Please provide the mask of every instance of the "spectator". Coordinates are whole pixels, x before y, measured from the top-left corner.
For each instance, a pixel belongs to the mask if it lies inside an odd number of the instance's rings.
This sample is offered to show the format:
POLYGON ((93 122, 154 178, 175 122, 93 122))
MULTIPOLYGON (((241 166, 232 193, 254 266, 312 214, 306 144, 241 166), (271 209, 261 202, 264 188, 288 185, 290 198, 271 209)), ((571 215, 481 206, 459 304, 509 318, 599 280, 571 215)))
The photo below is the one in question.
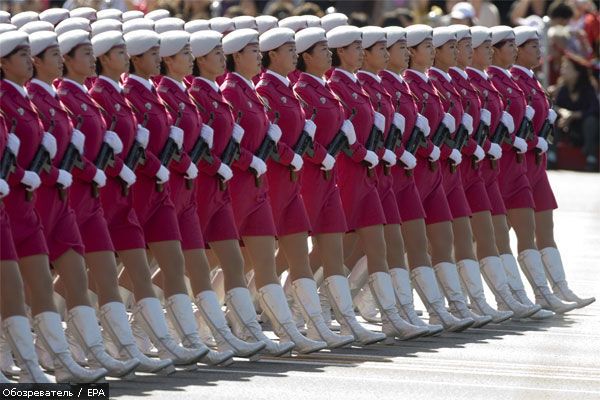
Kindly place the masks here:
POLYGON ((317 4, 310 2, 305 2, 305 3, 295 8, 294 12, 293 14, 298 16, 307 15, 314 15, 320 17, 322 17, 324 14, 323 10, 317 4))
POLYGON ((414 19, 412 13, 409 9, 403 8, 400 8, 384 13, 379 23, 379 26, 384 27, 395 26, 406 27, 412 24, 414 19))
POLYGON ((574 15, 573 8, 562 0, 556 0, 551 3, 548 9, 548 15, 550 18, 550 23, 552 26, 557 25, 565 26, 569 25, 571 19, 574 15))
POLYGON ((229 7, 228 7, 223 16, 225 17, 232 18, 245 15, 243 10, 241 6, 237 5, 229 7))
POLYGON ((461 24, 471 26, 478 24, 476 17, 474 6, 467 2, 458 2, 453 6, 449 15, 450 17, 450 24, 461 24))
POLYGON ((560 117, 557 123, 559 134, 575 145, 581 147, 586 159, 588 171, 598 171, 598 163, 600 124, 599 119, 600 107, 597 90, 590 79, 590 64, 585 59, 568 53, 563 59, 561 67, 561 78, 555 94, 555 107, 560 117))
POLYGON ((348 21, 348 25, 352 25, 360 28, 369 25, 369 19, 366 13, 362 12, 352 12, 349 16, 348 21))
POLYGON ((593 53, 592 58, 599 58, 600 44, 600 16, 594 4, 589 0, 574 0, 574 7, 575 15, 571 22, 571 27, 575 30, 585 32, 586 37, 593 53))
POLYGON ((550 2, 545 0, 517 0, 511 5, 510 16, 510 21, 513 26, 519 25, 519 19, 521 19, 531 15, 536 15, 542 17, 546 15, 548 7, 550 6, 550 2))
POLYGON ((288 17, 292 15, 294 10, 293 6, 290 2, 282 0, 278 0, 267 5, 264 11, 264 14, 274 16, 280 20, 288 17))

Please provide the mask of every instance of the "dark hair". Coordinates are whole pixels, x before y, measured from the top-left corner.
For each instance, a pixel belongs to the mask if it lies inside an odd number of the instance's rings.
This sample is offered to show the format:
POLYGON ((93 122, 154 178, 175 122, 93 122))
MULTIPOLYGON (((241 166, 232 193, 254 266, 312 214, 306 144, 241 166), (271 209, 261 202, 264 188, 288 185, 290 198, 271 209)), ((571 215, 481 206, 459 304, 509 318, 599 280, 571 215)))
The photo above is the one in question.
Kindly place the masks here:
POLYGON ((232 54, 230 54, 226 56, 226 67, 227 71, 231 71, 231 72, 235 71, 235 63, 234 58, 232 54))
MULTIPOLYGON (((9 58, 16 54, 16 53, 21 50, 26 46, 17 46, 13 51, 1 58, 9 58)), ((0 79, 4 79, 4 74, 1 68, 0 69, 0 79)))
POLYGON ((304 72, 306 71, 306 64, 304 60, 303 55, 307 53, 312 54, 315 48, 317 43, 316 43, 303 52, 299 54, 298 53, 298 58, 296 68, 301 71, 304 72))
POLYGON ((405 27, 412 24, 414 19, 412 13, 409 9, 403 8, 400 8, 384 13, 380 21, 379 26, 383 27, 396 26, 405 27))
POLYGON ((243 16, 245 15, 244 11, 242 7, 238 5, 233 5, 235 6, 228 7, 224 15, 225 17, 232 18, 239 16, 243 16))
POLYGON ((197 62, 197 58, 195 58, 193 64, 192 75, 195 76, 200 76, 201 74, 200 68, 197 62))
POLYGON ((571 63, 575 70, 577 74, 577 79, 573 88, 571 91, 574 93, 585 93, 585 89, 589 87, 593 86, 590 77, 590 70, 584 65, 579 62, 568 57, 564 57, 564 59, 571 63))
POLYGON ((312 2, 305 2, 305 3, 295 8, 294 12, 293 14, 297 16, 310 15, 314 15, 320 17, 324 15, 322 8, 318 5, 312 2))
POLYGON ((502 48, 508 41, 506 38, 505 40, 501 40, 501 41, 493 45, 493 47, 497 48, 498 49, 502 48))
POLYGON ((98 76, 102 74, 103 70, 100 60, 99 56, 97 59, 96 57, 95 65, 96 75, 98 76))
MULTIPOLYGON (((42 51, 42 52, 35 56, 32 57, 40 58, 42 60, 45 58, 46 52, 50 47, 47 48, 42 51)), ((32 77, 35 78, 37 77, 37 71, 35 65, 33 65, 33 73, 32 77)))
POLYGON ((330 49, 332 53, 332 66, 335 67, 339 67, 341 64, 341 60, 338 54, 337 49, 338 48, 333 48, 331 49, 330 49))
POLYGON ((268 15, 274 16, 280 20, 285 18, 291 16, 294 10, 293 6, 287 2, 279 0, 274 2, 267 6, 263 12, 263 14, 268 15))
POLYGON ((160 75, 164 76, 167 75, 167 67, 165 62, 161 59, 160 66, 160 75))
POLYGON ((553 19, 553 18, 570 19, 573 17, 574 13, 573 9, 569 5, 562 1, 555 1, 548 7, 548 13, 549 17, 553 19))
POLYGON ((368 17, 366 13, 362 12, 352 12, 349 17, 348 20, 348 25, 350 25, 358 27, 363 27, 368 25, 368 17))
MULTIPOLYGON (((77 45, 66 54, 68 56, 72 58, 76 55, 75 54, 76 50, 82 45, 77 45)), ((68 73, 68 71, 66 63, 63 63, 63 76, 66 76, 68 73)), ((64 59, 64 56, 63 57, 64 59)))
POLYGON ((410 49, 412 49, 416 51, 418 47, 422 42, 415 46, 409 47, 409 59, 408 68, 411 68, 412 66, 412 56, 410 54, 410 49))
POLYGON ((269 68, 271 62, 269 54, 269 51, 265 51, 267 52, 262 52, 262 55, 261 64, 264 69, 269 68))

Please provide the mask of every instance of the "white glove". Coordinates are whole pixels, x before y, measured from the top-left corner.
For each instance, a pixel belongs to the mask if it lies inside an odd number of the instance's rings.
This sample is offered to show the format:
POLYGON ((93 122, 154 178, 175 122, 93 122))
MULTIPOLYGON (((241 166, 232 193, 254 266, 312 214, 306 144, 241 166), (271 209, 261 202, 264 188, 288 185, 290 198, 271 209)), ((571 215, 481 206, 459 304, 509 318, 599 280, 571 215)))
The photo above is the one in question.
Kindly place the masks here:
POLYGON ((488 155, 489 155, 493 158, 491 159, 497 160, 501 158, 502 156, 502 150, 501 146, 495 143, 491 143, 490 149, 488 151, 488 155))
POLYGON ((208 145, 209 149, 213 149, 214 137, 214 130, 209 126, 205 124, 204 123, 201 129, 201 136, 208 145))
POLYGON ((312 139, 314 139, 317 127, 315 123, 311 120, 305 120, 304 128, 303 128, 311 138, 312 139))
POLYGON ((557 114, 551 107, 548 111, 548 113, 547 120, 551 123, 549 124, 554 124, 557 118, 557 114))
POLYGON ((150 133, 148 129, 147 129, 141 125, 137 124, 136 136, 136 140, 145 150, 149 142, 149 137, 150 133))
POLYGON ((452 133, 455 131, 456 127, 456 122, 454 118, 451 114, 447 113, 446 112, 442 120, 442 124, 446 126, 448 130, 452 133))
POLYGON ((435 162, 439 159, 441 152, 439 147, 435 145, 433 145, 433 147, 428 157, 430 161, 435 162))
POLYGON ((406 121, 404 116, 398 113, 394 113, 392 122, 395 127, 399 129, 404 134, 406 121))
POLYGON ((159 184, 164 184, 169 181, 170 176, 170 172, 165 166, 161 165, 157 173, 156 172, 156 177, 158 181, 159 184))
POLYGON ((58 173, 57 183, 59 183, 63 188, 67 188, 71 186, 73 182, 73 180, 72 176, 69 172, 65 170, 60 169, 59 168, 58 173))
POLYGON ((124 164, 119 174, 119 176, 127 185, 128 188, 136 182, 136 176, 134 172, 128 167, 124 164))
POLYGON ((473 131, 473 119, 471 115, 467 113, 464 113, 462 117, 461 124, 467 129, 468 133, 468 135, 472 135, 473 131))
POLYGON ((267 166, 265 162, 259 158, 255 156, 253 156, 252 163, 251 161, 250 167, 255 171, 257 176, 259 177, 264 174, 267 170, 267 166))
POLYGON ((452 149, 451 153, 449 156, 450 159, 454 161, 455 165, 459 165, 462 161, 462 156, 460 152, 456 149, 452 149))
POLYGON ((356 135, 353 124, 350 120, 345 120, 342 125, 341 128, 347 139, 350 146, 352 146, 355 142, 356 144, 356 135))
POLYGON ((334 157, 327 153, 324 159, 321 164, 322 164, 321 170, 326 171, 332 170, 334 167, 336 161, 334 157))
POLYGON ((0 179, 0 199, 5 197, 10 193, 10 189, 8 184, 4 179, 0 179))
POLYGON ((267 133, 270 138, 276 143, 278 143, 282 135, 282 132, 278 125, 276 124, 271 123, 270 125, 267 133))
POLYGON ((185 175, 186 179, 191 180, 196 179, 198 175, 198 170, 197 166, 194 163, 190 163, 190 165, 187 170, 185 175))
POLYGON ((395 153, 388 149, 385 149, 385 151, 382 158, 388 165, 393 166, 397 163, 397 158, 395 154, 395 153))
POLYGON ((533 121, 532 120, 535 114, 535 110, 531 106, 527 105, 526 108, 525 112, 525 116, 529 121, 533 121))
POLYGON ((505 111, 503 111, 502 114, 500 121, 507 129, 509 134, 513 133, 515 129, 514 122, 512 115, 505 111))
POLYGON ((227 182, 228 181, 233 177, 233 173, 230 167, 226 164, 222 162, 217 172, 220 177, 221 177, 223 182, 227 182))
POLYGON ((239 124, 235 123, 234 123, 232 131, 232 136, 235 141, 239 144, 242 141, 245 131, 239 124))
POLYGON ((38 175, 34 172, 25 170, 22 180, 21 178, 21 183, 26 186, 26 190, 31 191, 35 191, 41 184, 41 180, 38 175))
POLYGON ((374 168, 378 165, 379 161, 379 160, 377 156, 373 151, 367 150, 367 152, 363 160, 367 162, 369 164, 369 168, 374 168))
POLYGON ((429 123, 427 118, 421 114, 417 114, 416 125, 419 129, 423 131, 425 137, 428 137, 430 133, 430 128, 429 123))
POLYGON ((81 156, 82 154, 83 156, 85 140, 85 136, 82 132, 77 129, 73 129, 72 133, 71 142, 77 150, 81 156))
POLYGON ((15 156, 17 156, 19 151, 20 145, 20 140, 14 133, 10 133, 9 135, 8 133, 7 146, 15 156))
POLYGON ((404 168, 408 170, 413 169, 415 168, 417 164, 417 160, 415 156, 408 151, 405 150, 402 155, 401 154, 400 161, 404 164, 404 168))
MULTIPOLYGON (((100 189, 106 185, 107 178, 103 170, 99 169, 96 169, 95 176, 94 174, 93 180, 100 189)), ((124 167, 125 169, 125 164, 124 167)))
POLYGON ((384 115, 378 112, 374 112, 374 124, 381 132, 385 132, 385 128, 386 120, 384 115))
POLYGON ((524 154, 527 150, 527 142, 523 139, 519 137, 515 137, 513 142, 513 146, 517 149, 517 153, 522 154, 524 154))
POLYGON ((175 126, 171 126, 170 129, 169 136, 176 144, 180 151, 183 145, 184 131, 181 129, 175 126))
POLYGON ((52 159, 56 156, 57 150, 57 143, 55 137, 51 134, 47 132, 44 132, 41 144, 47 150, 49 154, 51 159, 52 159))
POLYGON ((543 153, 547 152, 548 148, 548 143, 544 138, 540 137, 538 137, 538 141, 536 145, 537 150, 538 149, 543 153))
POLYGON ((298 171, 301 169, 302 169, 304 163, 302 157, 297 154, 294 154, 294 156, 291 162, 291 164, 293 168, 294 171, 298 171))
POLYGON ((107 130, 105 133, 104 138, 104 142, 108 144, 113 150, 114 154, 120 154, 123 150, 123 144, 117 133, 113 131, 107 130))
POLYGON ((491 124, 491 114, 489 110, 485 109, 481 109, 480 117, 480 121, 489 127, 491 124))
POLYGON ((478 145, 477 146, 473 154, 477 159, 476 162, 479 162, 483 160, 485 156, 485 153, 482 147, 478 145))

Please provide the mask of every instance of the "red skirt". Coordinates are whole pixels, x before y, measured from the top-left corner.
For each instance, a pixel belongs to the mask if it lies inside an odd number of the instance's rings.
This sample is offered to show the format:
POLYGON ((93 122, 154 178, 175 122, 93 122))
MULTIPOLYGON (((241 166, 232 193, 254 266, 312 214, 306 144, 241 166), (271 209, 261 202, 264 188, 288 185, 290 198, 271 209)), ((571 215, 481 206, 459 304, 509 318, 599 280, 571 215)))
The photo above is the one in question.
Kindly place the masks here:
POLYGON ((452 221, 452 216, 444 189, 443 185, 442 174, 440 170, 442 166, 440 162, 435 163, 435 170, 430 170, 428 158, 419 157, 414 175, 415 180, 426 216, 424 221, 428 225, 448 221, 452 221))
POLYGON ((181 245, 183 250, 204 249, 205 245, 197 210, 196 183, 194 179, 192 186, 189 190, 186 185, 186 180, 183 175, 172 172, 169 184, 171 191, 171 198, 174 204, 177 215, 180 232, 182 240, 181 245))
POLYGON ((557 202, 549 182, 546 169, 547 159, 546 154, 542 155, 542 159, 539 165, 536 164, 536 155, 534 151, 530 151, 526 154, 527 166, 527 176, 532 189, 535 206, 535 212, 541 212, 558 208, 557 202))
POLYGON ((8 215, 5 211, 2 203, 0 203, 0 260, 5 261, 17 261, 18 259, 17 252, 13 242, 12 234, 10 225, 10 221, 8 215))
POLYGON ((463 218, 471 216, 471 212, 464 190, 462 183, 461 172, 458 167, 453 174, 450 170, 450 166, 446 161, 439 164, 442 169, 442 174, 444 186, 444 189, 453 219, 463 218))
POLYGON ((501 159, 499 160, 500 170, 498 181, 501 194, 506 208, 509 209, 530 208, 534 210, 535 206, 532 193, 531 186, 527 177, 527 168, 525 158, 519 164, 517 161, 517 156, 514 151, 505 151, 501 159))
POLYGON ((276 230, 271 206, 268 194, 269 187, 267 176, 261 176, 260 181, 260 187, 256 187, 253 172, 236 170, 230 184, 231 190, 234 215, 239 233, 242 238, 245 236, 276 236, 276 230))
POLYGON ((236 225, 233 211, 231 197, 229 189, 220 190, 219 178, 200 172, 196 181, 197 212, 204 239, 207 243, 228 240, 239 240, 239 236, 236 225))
POLYGON ((485 160, 478 164, 478 168, 474 170, 470 158, 463 160, 460 166, 462 182, 466 198, 472 213, 476 213, 486 211, 492 211, 492 206, 488 196, 484 182, 480 172, 481 170, 481 163, 485 163, 485 160))
POLYGON ((404 222, 419 219, 425 219, 425 212, 423 208, 421 199, 414 179, 414 175, 407 176, 405 168, 398 167, 392 168, 392 172, 394 183, 394 188, 395 196, 402 221, 404 222))
POLYGON ((490 202, 492 216, 499 215, 506 215, 507 212, 505 207, 503 198, 499 188, 498 182, 499 168, 493 169, 492 166, 491 161, 485 158, 480 164, 481 175, 484 183, 488 198, 490 202))
POLYGON ((319 165, 306 162, 301 175, 301 187, 302 197, 312 230, 310 234, 314 235, 332 233, 344 233, 348 231, 346 220, 340 195, 340 190, 336 183, 337 177, 336 167, 332 170, 330 179, 326 180, 319 165))
POLYGON ((69 197, 71 206, 74 212, 86 253, 105 251, 109 251, 114 252, 114 249, 99 197, 96 198, 92 196, 92 184, 75 180, 71 187, 69 197))
MULTIPOLYGON (((386 221, 386 224, 392 225, 394 224, 399 225, 402 221, 400 213, 398 208, 398 204, 394 190, 394 179, 390 171, 390 175, 385 175, 383 166, 377 166, 376 168, 378 178, 377 187, 380 199, 383 209, 386 221)), ((400 167, 396 166, 391 169, 397 169, 400 167)))
POLYGON ((3 199, 5 206, 5 210, 9 218, 13 242, 18 258, 22 258, 37 255, 48 255, 49 252, 44 235, 41 219, 38 212, 34 206, 38 195, 34 193, 32 200, 28 202, 25 199, 26 191, 22 185, 11 187, 11 192, 7 197, 3 199))

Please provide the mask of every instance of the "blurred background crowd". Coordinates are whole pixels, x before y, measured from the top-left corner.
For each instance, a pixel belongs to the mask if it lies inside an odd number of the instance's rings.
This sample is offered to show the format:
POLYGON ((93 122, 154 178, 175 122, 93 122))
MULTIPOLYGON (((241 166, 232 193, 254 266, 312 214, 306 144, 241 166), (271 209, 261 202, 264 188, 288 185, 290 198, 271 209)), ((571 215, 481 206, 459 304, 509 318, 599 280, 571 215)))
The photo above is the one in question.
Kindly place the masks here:
POLYGON ((473 0, 465 2, 454 0, 374 0, 312 1, 294 0, 84 0, 2 0, 0 8, 15 14, 21 11, 31 10, 39 12, 51 7, 64 7, 70 9, 87 5, 97 9, 117 8, 123 11, 135 9, 145 12, 160 8, 168 9, 172 15, 186 20, 205 19, 220 16, 233 17, 241 15, 272 15, 280 19, 290 16, 311 14, 319 16, 333 12, 342 12, 349 16, 349 24, 357 26, 373 25, 386 26, 406 26, 417 23, 424 23, 435 27, 458 23, 473 25, 493 26, 502 24, 511 26, 528 25, 536 27, 540 33, 544 47, 542 63, 536 72, 560 117, 554 144, 549 154, 549 168, 560 168, 598 171, 600 124, 600 84, 600 19, 598 0, 505 0, 501 1, 473 0))

